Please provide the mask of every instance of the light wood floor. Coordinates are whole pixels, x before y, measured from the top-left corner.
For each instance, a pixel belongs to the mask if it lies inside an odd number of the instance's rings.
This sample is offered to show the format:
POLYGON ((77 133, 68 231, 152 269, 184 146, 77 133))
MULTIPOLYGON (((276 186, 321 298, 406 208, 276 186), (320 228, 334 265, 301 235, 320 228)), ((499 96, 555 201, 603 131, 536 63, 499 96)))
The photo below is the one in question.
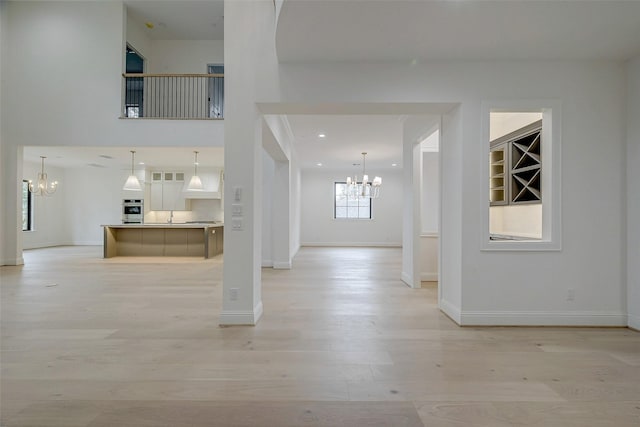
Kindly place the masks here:
POLYGON ((1 268, 1 426, 8 426, 460 426, 640 426, 640 334, 627 329, 567 328, 459 328, 437 310, 435 285, 412 291, 399 281, 401 250, 381 248, 302 248, 291 271, 263 269, 263 300, 265 314, 257 327, 220 328, 217 324, 220 307, 222 268, 222 256, 212 259, 102 259, 100 247, 63 247, 25 252, 26 266, 1 268))

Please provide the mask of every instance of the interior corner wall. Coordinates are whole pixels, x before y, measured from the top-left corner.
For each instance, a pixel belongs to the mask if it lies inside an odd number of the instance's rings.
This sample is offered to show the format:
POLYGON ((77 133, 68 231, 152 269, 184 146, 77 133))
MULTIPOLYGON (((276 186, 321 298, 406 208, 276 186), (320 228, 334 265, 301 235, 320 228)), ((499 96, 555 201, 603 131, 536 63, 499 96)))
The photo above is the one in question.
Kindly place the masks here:
POLYGON ((262 192, 262 201, 263 205, 262 214, 262 267, 273 267, 272 244, 273 235, 272 230, 272 195, 274 179, 274 161, 268 153, 263 150, 262 183, 263 183, 262 192))
MULTIPOLYGON (((4 67, 5 69, 5 54, 7 47, 7 39, 8 35, 7 26, 8 15, 7 6, 7 2, 2 1, 0 4, 0 165, 4 171, 4 148, 6 145, 4 119, 3 114, 6 109, 5 105, 6 99, 4 94, 5 76, 4 67)), ((7 227, 5 212, 6 207, 3 201, 0 210, 0 266, 6 264, 5 255, 5 235, 7 227)), ((7 180, 0 176, 0 200, 7 200, 7 180)))
POLYGON ((441 168, 440 217, 440 233, 439 237, 440 253, 439 269, 440 291, 439 308, 457 323, 461 324, 462 300, 462 252, 463 168, 462 158, 463 154, 462 114, 460 106, 442 117, 440 153, 441 168))
POLYGON ((627 212, 626 216, 627 222, 627 303, 628 325, 640 331, 640 262, 640 220, 640 191, 639 187, 640 181, 640 130, 640 56, 627 63, 627 94, 628 98, 627 109, 627 150, 626 155, 627 191, 626 195, 627 203, 627 212))
POLYGON ((125 41, 133 48, 144 58, 148 60, 151 55, 151 51, 152 47, 151 40, 145 33, 146 28, 144 24, 134 19, 127 15, 125 15, 126 23, 126 34, 125 41))
MULTIPOLYGON (((67 180, 64 174, 64 169, 45 165, 49 180, 55 180, 59 182, 58 190, 51 196, 32 196, 33 206, 33 231, 22 231, 23 249, 30 249, 63 245, 69 244, 68 233, 67 200, 67 180)), ((23 162, 23 179, 35 181, 41 169, 40 163, 23 162)))
POLYGON ((302 180, 301 184, 303 188, 301 203, 301 246, 402 246, 402 210, 397 208, 403 203, 402 171, 388 170, 369 171, 383 177, 383 185, 380 198, 372 200, 372 220, 338 220, 334 219, 334 182, 344 181, 348 175, 353 174, 353 170, 340 170, 304 169, 302 173, 302 180))
POLYGON ((299 250, 301 243, 301 228, 302 224, 301 220, 302 204, 302 193, 301 188, 302 173, 298 163, 297 156, 293 152, 290 164, 291 170, 290 205, 291 209, 290 216, 290 240, 290 253, 293 258, 299 250))

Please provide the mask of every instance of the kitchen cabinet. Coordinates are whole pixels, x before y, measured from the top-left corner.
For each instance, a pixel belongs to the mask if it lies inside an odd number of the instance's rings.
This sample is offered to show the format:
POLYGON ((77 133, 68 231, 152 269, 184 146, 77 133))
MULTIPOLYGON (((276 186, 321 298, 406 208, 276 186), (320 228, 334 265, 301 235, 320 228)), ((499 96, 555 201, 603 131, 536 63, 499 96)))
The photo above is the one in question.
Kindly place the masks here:
POLYGON ((542 121, 540 120, 495 140, 491 142, 489 159, 490 165, 489 183, 490 187, 490 206, 538 203, 542 203, 541 184, 541 173, 542 169, 541 154, 541 141, 542 121))
POLYGON ((179 211, 190 210, 190 204, 189 200, 185 198, 183 193, 184 181, 185 176, 184 172, 166 171, 155 171, 151 173, 151 201, 150 206, 152 211, 165 210, 174 210, 179 211))

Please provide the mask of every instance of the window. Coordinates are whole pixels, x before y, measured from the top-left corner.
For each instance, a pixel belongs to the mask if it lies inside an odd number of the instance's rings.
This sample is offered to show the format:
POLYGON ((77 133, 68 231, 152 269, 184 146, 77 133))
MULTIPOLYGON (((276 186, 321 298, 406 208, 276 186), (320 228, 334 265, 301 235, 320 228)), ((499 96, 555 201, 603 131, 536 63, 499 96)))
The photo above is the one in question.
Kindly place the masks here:
POLYGON ((33 196, 31 192, 29 192, 29 183, 27 180, 23 180, 22 185, 22 231, 29 231, 33 230, 33 196))
POLYGON ((208 90, 209 112, 209 118, 224 118, 224 76, 224 64, 208 64, 208 74, 214 74, 221 75, 218 77, 212 77, 208 79, 208 90))
POLYGON ((366 197, 353 197, 347 195, 347 186, 346 182, 334 182, 334 219, 371 219, 371 199, 366 197))
POLYGON ((483 199, 487 201, 483 212, 485 227, 483 234, 483 250, 557 250, 561 249, 560 212, 560 106, 558 101, 503 101, 483 105, 483 169, 486 179, 481 179, 483 199))

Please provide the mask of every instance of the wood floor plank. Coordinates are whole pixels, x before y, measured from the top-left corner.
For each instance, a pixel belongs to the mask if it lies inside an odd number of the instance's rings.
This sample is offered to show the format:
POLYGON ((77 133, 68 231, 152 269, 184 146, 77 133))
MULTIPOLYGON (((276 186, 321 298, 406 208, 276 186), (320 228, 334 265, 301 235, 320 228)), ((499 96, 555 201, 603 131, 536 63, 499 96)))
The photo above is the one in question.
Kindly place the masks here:
POLYGON ((0 426, 283 426, 596 426, 637 427, 640 423, 640 333, 623 328, 460 328, 437 309, 437 285, 426 283, 422 289, 410 289, 400 281, 401 251, 396 248, 303 248, 296 256, 291 270, 262 269, 264 315, 257 327, 218 327, 222 290, 222 255, 206 260, 199 258, 101 258, 101 247, 63 247, 25 251, 25 266, 0 268, 0 426))

